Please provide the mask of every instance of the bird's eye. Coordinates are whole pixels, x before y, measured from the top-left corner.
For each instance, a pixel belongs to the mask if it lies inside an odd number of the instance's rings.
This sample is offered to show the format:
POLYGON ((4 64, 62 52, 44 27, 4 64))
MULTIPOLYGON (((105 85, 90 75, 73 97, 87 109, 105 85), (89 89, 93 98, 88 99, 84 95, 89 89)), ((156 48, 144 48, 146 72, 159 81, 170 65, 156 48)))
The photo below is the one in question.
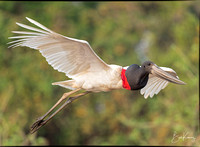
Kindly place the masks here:
POLYGON ((152 65, 150 64, 152 63, 148 63, 148 66, 152 65))

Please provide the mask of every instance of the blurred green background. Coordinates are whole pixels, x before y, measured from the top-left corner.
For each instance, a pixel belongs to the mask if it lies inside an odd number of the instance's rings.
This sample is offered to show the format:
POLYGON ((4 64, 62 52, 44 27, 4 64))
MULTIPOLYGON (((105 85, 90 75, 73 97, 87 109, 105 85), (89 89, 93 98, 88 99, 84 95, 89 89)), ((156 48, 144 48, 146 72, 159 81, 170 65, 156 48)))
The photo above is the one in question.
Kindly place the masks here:
POLYGON ((0 59, 0 146, 9 145, 182 145, 200 145, 199 124, 199 8, 198 2, 194 1, 162 2, 24 2, 12 2, 0 1, 0 59), (29 134, 29 128, 37 117, 41 116, 61 97, 64 92, 70 91, 58 86, 51 86, 52 82, 67 80, 67 78, 64 74, 54 70, 45 60, 39 52, 26 47, 8 48, 9 37, 14 36, 10 31, 19 30, 25 30, 16 26, 16 22, 31 25, 24 17, 29 17, 39 22, 54 31, 66 36, 88 41, 96 53, 108 64, 116 64, 124 66, 135 64, 140 64, 146 60, 151 60, 159 66, 170 67, 176 71, 180 79, 187 83, 187 85, 180 85, 170 84, 157 95, 152 98, 145 99, 138 91, 128 91, 124 89, 108 92, 94 93, 87 95, 72 104, 63 110, 35 134, 29 134), (171 142, 175 133, 180 137, 184 135, 184 131, 187 137, 196 137, 195 143, 190 139, 180 139, 175 143, 171 142))

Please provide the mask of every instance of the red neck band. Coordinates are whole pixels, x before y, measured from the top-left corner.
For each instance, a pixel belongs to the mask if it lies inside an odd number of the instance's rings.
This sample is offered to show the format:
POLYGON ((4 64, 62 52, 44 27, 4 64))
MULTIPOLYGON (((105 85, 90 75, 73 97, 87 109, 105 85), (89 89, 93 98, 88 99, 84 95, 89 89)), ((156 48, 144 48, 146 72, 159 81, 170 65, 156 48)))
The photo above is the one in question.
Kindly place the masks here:
POLYGON ((122 68, 121 74, 122 84, 123 88, 128 89, 126 90, 131 90, 131 88, 129 84, 125 75, 126 70, 122 68))

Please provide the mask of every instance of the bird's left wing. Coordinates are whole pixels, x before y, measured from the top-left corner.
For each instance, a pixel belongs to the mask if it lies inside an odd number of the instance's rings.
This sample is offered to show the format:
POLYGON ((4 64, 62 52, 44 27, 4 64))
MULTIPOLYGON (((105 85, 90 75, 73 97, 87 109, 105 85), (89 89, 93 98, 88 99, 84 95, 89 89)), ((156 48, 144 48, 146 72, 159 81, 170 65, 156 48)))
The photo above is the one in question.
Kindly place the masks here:
MULTIPOLYGON (((168 84, 169 82, 165 80, 153 75, 154 74, 149 74, 149 79, 146 86, 140 90, 140 92, 143 96, 144 93, 144 97, 145 99, 148 98, 149 95, 151 98, 155 95, 153 94, 158 94, 160 91, 161 90, 165 88, 168 84)), ((173 69, 165 67, 159 67, 163 70, 173 76, 177 78, 178 78, 177 74, 176 73, 173 69)))
POLYGON ((75 78, 77 75, 88 72, 96 72, 104 70, 108 70, 110 67, 101 59, 95 53, 92 49, 87 41, 81 40, 76 39, 67 37, 54 32, 41 24, 31 19, 26 17, 28 20, 39 28, 37 28, 25 25, 26 24, 16 23, 16 24, 26 29, 30 30, 32 30, 28 32, 26 31, 11 31, 14 33, 19 34, 23 34, 20 36, 9 37, 9 39, 18 39, 16 40, 8 43, 13 45, 9 47, 26 46, 35 49, 39 50, 41 53, 46 59, 48 63, 49 64, 55 69, 66 74, 66 76, 70 77, 71 78, 75 78))

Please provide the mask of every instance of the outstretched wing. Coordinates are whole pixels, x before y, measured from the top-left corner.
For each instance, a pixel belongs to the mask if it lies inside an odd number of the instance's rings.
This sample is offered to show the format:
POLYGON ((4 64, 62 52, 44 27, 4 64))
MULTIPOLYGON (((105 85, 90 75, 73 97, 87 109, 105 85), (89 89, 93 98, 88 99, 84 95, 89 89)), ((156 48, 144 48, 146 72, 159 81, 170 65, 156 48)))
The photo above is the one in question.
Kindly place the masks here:
POLYGON ((25 46, 35 49, 39 50, 44 57, 45 57, 47 61, 54 69, 59 71, 65 73, 67 77, 73 78, 81 73, 99 71, 106 70, 110 68, 103 60, 98 57, 92 49, 87 41, 81 40, 76 39, 67 37, 54 32, 37 22, 31 19, 26 17, 28 21, 40 28, 35 28, 30 26, 24 25, 26 24, 16 23, 16 24, 26 29, 31 30, 31 32, 21 31, 12 31, 12 32, 17 34, 21 34, 24 36, 19 36, 9 37, 9 39, 18 39, 16 40, 8 43, 13 45, 9 46, 10 47, 25 46))
MULTIPOLYGON (((165 88, 168 84, 169 82, 165 80, 155 76, 151 74, 149 74, 149 79, 146 86, 140 90, 140 92, 143 96, 144 93, 144 97, 145 99, 148 98, 149 95, 151 98, 155 95, 153 94, 158 94, 160 91, 161 90, 165 88)), ((178 78, 177 74, 176 73, 173 69, 165 67, 160 67, 160 68, 168 73, 173 76, 177 78, 178 78)))

